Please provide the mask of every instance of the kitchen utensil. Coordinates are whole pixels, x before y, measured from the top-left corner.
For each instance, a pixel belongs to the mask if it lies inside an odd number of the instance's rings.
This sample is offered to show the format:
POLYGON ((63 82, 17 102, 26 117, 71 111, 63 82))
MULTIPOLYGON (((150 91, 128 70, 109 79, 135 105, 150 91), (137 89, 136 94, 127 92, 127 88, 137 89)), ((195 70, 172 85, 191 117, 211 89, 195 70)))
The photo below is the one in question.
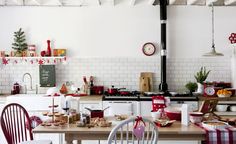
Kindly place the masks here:
POLYGON ((101 110, 93 110, 87 107, 84 108, 90 111, 90 114, 91 118, 97 117, 102 118, 104 117, 104 111, 110 107, 106 107, 105 109, 101 110))
POLYGON ((122 95, 129 95, 130 93, 130 91, 127 91, 126 88, 121 88, 119 89, 118 90, 119 94, 122 95))
POLYGON ((108 88, 107 92, 109 93, 107 94, 114 95, 118 93, 118 89, 114 87, 114 86, 113 84, 111 88, 108 88))
POLYGON ((104 86, 92 86, 91 89, 91 95, 99 95, 103 94, 104 90, 104 86))
POLYGON ((140 75, 140 77, 148 77, 149 79, 149 84, 150 90, 148 91, 153 91, 153 73, 151 72, 141 72, 140 75))
POLYGON ((217 104, 216 109, 218 112, 223 112, 227 111, 227 109, 229 105, 218 105, 217 104))
POLYGON ((140 91, 143 92, 147 92, 151 91, 150 86, 150 81, 148 77, 142 77, 141 75, 140 80, 140 91))

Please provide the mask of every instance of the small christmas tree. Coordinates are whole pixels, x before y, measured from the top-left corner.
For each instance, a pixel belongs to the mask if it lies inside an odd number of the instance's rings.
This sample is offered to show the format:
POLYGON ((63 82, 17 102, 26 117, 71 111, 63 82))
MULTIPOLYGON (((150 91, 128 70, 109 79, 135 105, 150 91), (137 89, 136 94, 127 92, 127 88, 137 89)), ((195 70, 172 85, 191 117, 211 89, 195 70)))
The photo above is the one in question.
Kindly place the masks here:
POLYGON ((27 45, 24 33, 24 30, 23 32, 21 27, 19 30, 20 31, 14 32, 14 43, 12 43, 13 49, 16 50, 16 55, 22 55, 22 52, 26 50, 27 50, 27 45))

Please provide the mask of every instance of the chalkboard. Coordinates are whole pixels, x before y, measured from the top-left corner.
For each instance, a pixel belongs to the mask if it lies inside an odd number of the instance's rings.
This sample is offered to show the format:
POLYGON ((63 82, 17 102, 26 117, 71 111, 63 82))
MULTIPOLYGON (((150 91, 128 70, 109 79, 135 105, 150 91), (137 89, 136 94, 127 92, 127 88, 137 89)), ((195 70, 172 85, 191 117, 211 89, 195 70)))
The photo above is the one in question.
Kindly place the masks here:
POLYGON ((40 87, 55 87, 56 85, 56 78, 55 69, 55 65, 40 65, 39 67, 40 83, 40 87))

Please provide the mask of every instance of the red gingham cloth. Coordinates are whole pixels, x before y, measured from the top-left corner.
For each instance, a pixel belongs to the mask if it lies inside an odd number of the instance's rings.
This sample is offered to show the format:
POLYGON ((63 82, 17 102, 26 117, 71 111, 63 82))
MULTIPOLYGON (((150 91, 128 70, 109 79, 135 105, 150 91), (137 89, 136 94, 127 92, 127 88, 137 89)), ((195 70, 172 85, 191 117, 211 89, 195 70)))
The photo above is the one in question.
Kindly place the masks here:
POLYGON ((202 128, 206 131, 206 144, 236 144, 236 128, 231 126, 227 128, 221 129, 215 129, 211 128, 213 129, 207 128, 202 126, 202 123, 200 123, 196 124, 196 125, 202 128))

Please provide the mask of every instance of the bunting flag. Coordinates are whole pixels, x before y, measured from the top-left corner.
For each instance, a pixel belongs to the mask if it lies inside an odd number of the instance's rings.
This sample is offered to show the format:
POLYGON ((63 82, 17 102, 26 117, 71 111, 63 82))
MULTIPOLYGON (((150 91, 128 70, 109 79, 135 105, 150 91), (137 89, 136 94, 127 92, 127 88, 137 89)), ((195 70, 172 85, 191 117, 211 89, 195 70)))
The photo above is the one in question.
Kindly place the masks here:
POLYGON ((231 44, 235 44, 236 42, 236 33, 231 33, 230 37, 229 35, 229 40, 231 44))
POLYGON ((31 65, 36 64, 40 65, 47 64, 58 64, 63 63, 67 61, 67 58, 65 57, 2 57, 2 63, 3 65, 7 65, 12 63, 13 64, 17 64, 24 63, 33 64, 31 65))

